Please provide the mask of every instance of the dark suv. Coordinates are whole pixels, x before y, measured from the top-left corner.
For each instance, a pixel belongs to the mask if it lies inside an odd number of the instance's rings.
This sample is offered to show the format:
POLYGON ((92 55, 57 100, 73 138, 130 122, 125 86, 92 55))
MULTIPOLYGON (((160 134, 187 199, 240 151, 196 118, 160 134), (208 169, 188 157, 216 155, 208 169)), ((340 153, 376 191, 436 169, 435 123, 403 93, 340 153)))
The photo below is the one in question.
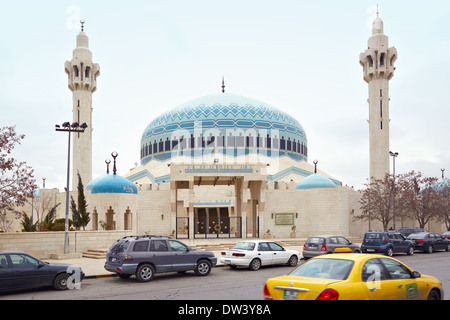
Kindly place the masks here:
POLYGON ((105 265, 106 270, 117 274, 122 278, 128 278, 133 274, 141 282, 147 282, 153 279, 155 273, 172 272, 170 271, 181 272, 190 270, 194 270, 196 275, 203 276, 207 276, 210 272, 212 267, 216 265, 217 259, 213 253, 209 251, 193 249, 179 241, 166 237, 146 235, 147 236, 129 236, 118 240, 112 245, 107 254, 105 265))
POLYGON ((378 231, 371 231, 365 233, 362 245, 361 244, 361 249, 362 253, 371 252, 385 253, 387 256, 391 256, 395 253, 401 252, 406 253, 410 255, 414 254, 414 245, 412 241, 406 239, 402 234, 398 232, 378 231))

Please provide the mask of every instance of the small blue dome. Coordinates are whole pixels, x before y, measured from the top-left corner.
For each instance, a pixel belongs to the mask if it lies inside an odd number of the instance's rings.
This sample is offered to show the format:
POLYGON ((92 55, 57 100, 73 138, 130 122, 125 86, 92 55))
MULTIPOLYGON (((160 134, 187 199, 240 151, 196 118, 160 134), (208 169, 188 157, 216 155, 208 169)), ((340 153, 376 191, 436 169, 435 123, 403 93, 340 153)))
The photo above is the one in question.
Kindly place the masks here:
POLYGON ((325 188, 335 188, 336 186, 337 185, 328 178, 322 175, 316 173, 310 175, 302 180, 297 184, 296 189, 306 189, 325 188))
POLYGON ((94 183, 90 186, 92 194, 107 193, 118 193, 137 194, 137 188, 132 182, 127 179, 115 174, 108 174, 93 180, 94 183))
POLYGON ((433 184, 433 188, 435 189, 435 191, 441 192, 445 190, 446 188, 450 188, 450 180, 445 178, 442 178, 438 180, 433 184))
POLYGON ((105 174, 103 175, 98 177, 92 180, 86 185, 86 189, 88 190, 92 190, 93 187, 98 181, 107 176, 107 174, 105 174))

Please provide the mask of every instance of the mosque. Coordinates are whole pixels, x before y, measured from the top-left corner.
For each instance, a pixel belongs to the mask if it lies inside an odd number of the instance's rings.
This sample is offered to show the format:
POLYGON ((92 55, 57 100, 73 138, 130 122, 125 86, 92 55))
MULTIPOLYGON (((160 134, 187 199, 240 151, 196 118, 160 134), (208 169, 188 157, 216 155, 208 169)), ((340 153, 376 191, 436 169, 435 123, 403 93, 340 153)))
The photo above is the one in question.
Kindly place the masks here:
MULTIPOLYGON (((113 162, 108 164, 107 174, 92 178, 92 134, 93 114, 92 95, 96 90, 101 67, 93 62, 87 35, 83 29, 78 35, 72 60, 65 63, 69 89, 73 92, 73 122, 88 124, 85 133, 73 135, 73 162, 72 190, 76 190, 78 172, 86 187, 86 197, 92 219, 85 230, 129 230, 134 234, 157 234, 189 239, 202 238, 293 237, 306 237, 313 234, 339 234, 345 236, 359 236, 364 233, 365 224, 352 221, 353 216, 360 212, 360 193, 321 169, 318 161, 309 162, 307 134, 297 119, 282 111, 282 107, 275 107, 256 99, 227 92, 222 79, 222 90, 181 104, 153 119, 143 131, 140 146, 140 164, 122 176, 116 173, 120 163, 120 155, 112 152, 113 162)), ((383 23, 378 16, 374 22, 368 48, 360 57, 365 80, 369 85, 369 113, 371 176, 389 173, 389 82, 395 70, 396 50, 388 47, 387 38, 383 33, 383 23)), ((65 194, 58 191, 41 189, 41 195, 50 194, 60 203, 58 216, 64 217, 65 194)))

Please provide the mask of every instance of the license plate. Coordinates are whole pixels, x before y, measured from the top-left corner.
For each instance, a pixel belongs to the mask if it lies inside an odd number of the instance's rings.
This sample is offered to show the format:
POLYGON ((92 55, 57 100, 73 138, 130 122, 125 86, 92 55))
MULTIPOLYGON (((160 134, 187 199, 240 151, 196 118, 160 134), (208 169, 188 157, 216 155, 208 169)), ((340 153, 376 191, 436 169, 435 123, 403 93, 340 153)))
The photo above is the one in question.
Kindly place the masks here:
POLYGON ((224 260, 225 265, 226 264, 230 264, 231 261, 229 260, 224 260))
POLYGON ((368 249, 365 251, 370 252, 375 252, 375 249, 368 249))
POLYGON ((284 293, 284 299, 287 300, 297 300, 298 294, 298 292, 297 291, 285 290, 284 293))

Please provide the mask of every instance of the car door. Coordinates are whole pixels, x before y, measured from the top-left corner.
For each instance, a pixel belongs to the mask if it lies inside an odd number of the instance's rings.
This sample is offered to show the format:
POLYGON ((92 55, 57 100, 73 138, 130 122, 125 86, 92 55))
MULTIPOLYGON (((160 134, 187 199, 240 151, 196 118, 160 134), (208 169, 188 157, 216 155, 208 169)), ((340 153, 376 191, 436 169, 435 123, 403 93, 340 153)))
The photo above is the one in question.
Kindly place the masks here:
POLYGON ((362 285, 366 294, 364 295, 370 300, 390 300, 392 296, 391 292, 395 284, 388 282, 389 276, 386 269, 382 263, 379 258, 373 258, 366 261, 363 266, 361 272, 362 285))
POLYGON ((194 253, 195 251, 190 250, 187 246, 180 242, 175 240, 168 240, 169 245, 172 256, 172 271, 181 271, 190 270, 194 269, 197 263, 197 257, 194 253))
POLYGON ((385 280, 383 284, 384 285, 391 290, 391 296, 388 300, 408 300, 423 299, 425 294, 424 288, 419 288, 416 278, 413 277, 412 273, 406 266, 396 260, 385 258, 380 259, 387 271, 389 275, 389 279, 385 280))
POLYGON ((338 244, 335 249, 334 251, 341 252, 352 252, 352 250, 350 246, 351 244, 349 240, 341 236, 338 236, 337 239, 338 244), (336 250, 337 247, 338 250, 336 250))
POLYGON ((274 253, 270 247, 268 242, 260 242, 256 248, 256 256, 261 260, 261 264, 264 265, 269 265, 274 263, 273 261, 273 257, 274 253))
POLYGON ((152 240, 150 244, 149 253, 149 260, 154 264, 156 268, 156 272, 167 272, 172 271, 173 258, 172 254, 173 253, 169 251, 169 247, 166 239, 158 239, 156 240, 152 240))
POLYGON ((9 255, 12 268, 14 281, 17 283, 17 287, 34 287, 46 285, 50 285, 49 278, 49 270, 48 266, 41 264, 39 260, 26 254, 18 253, 11 253, 9 255))
POLYGON ((444 242, 444 238, 439 234, 434 233, 436 234, 434 234, 435 237, 436 249, 442 250, 447 248, 447 244, 444 242))
POLYGON ((274 242, 268 242, 270 248, 273 253, 272 264, 283 264, 287 262, 289 258, 288 254, 284 248, 278 244, 274 242))
POLYGON ((0 254, 0 290, 16 288, 16 285, 15 281, 13 277, 14 276, 13 271, 9 264, 7 255, 5 254, 0 254))

